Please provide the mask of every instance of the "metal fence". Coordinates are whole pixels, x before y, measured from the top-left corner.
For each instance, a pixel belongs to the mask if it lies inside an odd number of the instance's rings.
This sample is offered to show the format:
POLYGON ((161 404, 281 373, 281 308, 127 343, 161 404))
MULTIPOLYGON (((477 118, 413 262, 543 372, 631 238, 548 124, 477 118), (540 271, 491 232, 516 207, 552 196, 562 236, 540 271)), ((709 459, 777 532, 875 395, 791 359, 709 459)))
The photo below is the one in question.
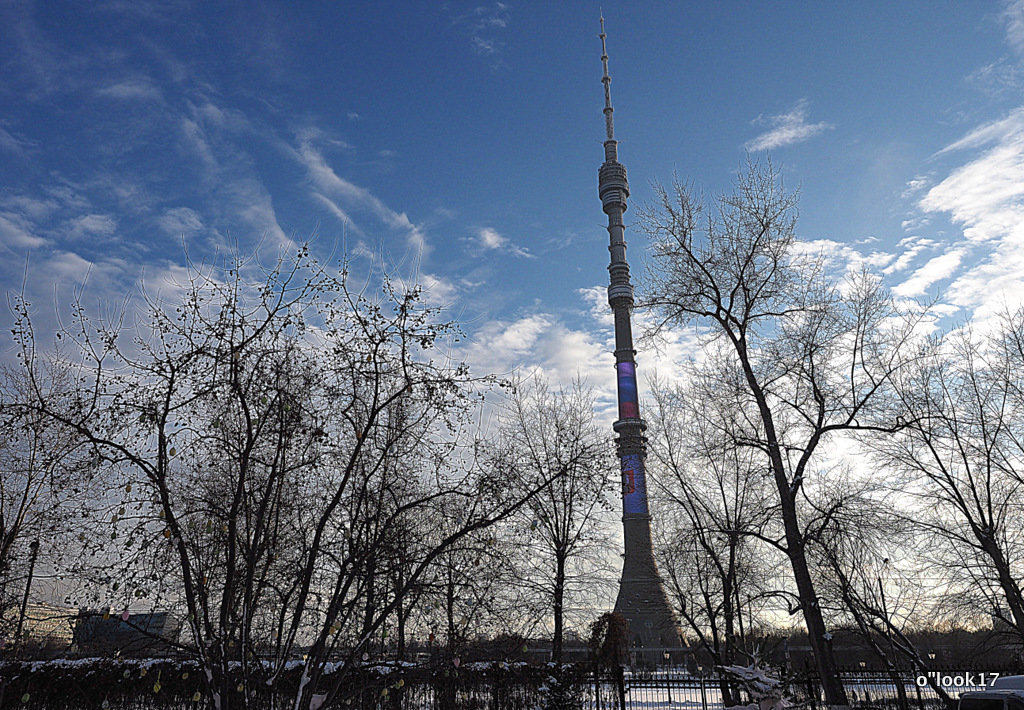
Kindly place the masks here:
MULTIPOLYGON (((899 683, 887 672, 854 670, 842 671, 841 676, 852 708, 882 708, 890 710, 944 710, 947 704, 932 686, 937 684, 954 702, 962 692, 981 689, 997 677, 1021 672, 1012 668, 999 671, 980 671, 944 670, 917 676, 907 672, 899 673, 899 683)), ((621 694, 614 679, 604 678, 582 689, 582 708, 593 710, 723 710, 721 682, 717 674, 697 675, 675 672, 658 672, 647 674, 625 675, 621 694), (619 699, 624 696, 625 708, 619 699)), ((805 672, 794 674, 778 674, 786 677, 786 699, 791 705, 809 710, 818 710, 824 707, 820 681, 814 672, 805 672)), ((745 704, 754 700, 733 683, 731 687, 734 698, 745 704)))
MULTIPOLYGON (((561 666, 450 669, 410 668, 352 679, 344 695, 349 701, 341 707, 363 710, 723 710, 722 680, 715 674, 691 674, 681 671, 595 675, 591 666, 561 666)), ((199 710, 206 707, 206 700, 192 700, 193 687, 172 680, 168 671, 163 674, 164 689, 154 693, 152 674, 141 680, 115 666, 82 671, 62 679, 28 672, 29 663, 18 671, 10 666, 0 668, 0 707, 23 710, 105 708, 112 710, 199 710)), ((943 701, 930 684, 939 684, 954 700, 961 692, 983 686, 999 674, 992 672, 939 671, 922 678, 904 672, 897 683, 888 673, 849 669, 841 674, 852 708, 891 710, 945 710, 943 701)), ((814 672, 784 674, 787 701, 801 710, 823 710, 821 687, 814 672)), ((282 707, 282 697, 263 693, 243 703, 254 710, 276 710, 282 707)), ((746 704, 753 700, 734 681, 727 689, 737 703, 746 704)))

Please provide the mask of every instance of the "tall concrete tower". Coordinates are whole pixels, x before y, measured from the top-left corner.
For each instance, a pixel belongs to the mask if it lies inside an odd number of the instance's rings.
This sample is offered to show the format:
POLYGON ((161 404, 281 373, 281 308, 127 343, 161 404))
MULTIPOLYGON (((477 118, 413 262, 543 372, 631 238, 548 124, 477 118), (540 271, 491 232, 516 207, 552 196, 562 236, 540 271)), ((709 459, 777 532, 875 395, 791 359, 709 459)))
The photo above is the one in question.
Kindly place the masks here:
POLYGON ((650 665, 663 663, 666 651, 677 661, 682 647, 682 639, 653 556, 645 472, 646 440, 644 436, 646 425, 640 416, 635 357, 631 327, 631 313, 634 297, 626 255, 623 215, 627 208, 629 190, 625 167, 617 159, 617 143, 614 132, 604 20, 601 16, 601 31, 606 137, 604 143, 605 161, 599 169, 599 194, 608 223, 610 257, 608 299, 614 314, 618 407, 618 420, 613 424, 617 435, 617 449, 621 464, 625 552, 623 569, 615 611, 628 619, 634 662, 650 665))

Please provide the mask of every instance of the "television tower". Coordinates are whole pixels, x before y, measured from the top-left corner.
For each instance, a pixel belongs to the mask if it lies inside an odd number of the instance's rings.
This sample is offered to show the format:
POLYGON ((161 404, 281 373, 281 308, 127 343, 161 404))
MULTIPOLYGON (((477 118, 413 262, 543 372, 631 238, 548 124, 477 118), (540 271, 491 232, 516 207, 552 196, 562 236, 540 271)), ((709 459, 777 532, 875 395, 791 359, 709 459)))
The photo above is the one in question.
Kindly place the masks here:
POLYGON ((617 435, 617 449, 621 465, 625 553, 621 580, 615 610, 629 621, 629 639, 634 661, 646 665, 657 665, 664 662, 666 651, 675 662, 683 648, 682 638, 653 556, 645 472, 646 440, 643 434, 647 426, 640 416, 635 357, 631 327, 631 313, 634 303, 634 294, 630 279, 622 217, 627 208, 629 190, 625 167, 618 162, 611 101, 604 20, 601 16, 601 32, 606 140, 604 144, 605 160, 599 169, 599 196, 608 219, 609 247, 610 254, 608 300, 614 315, 618 408, 618 419, 613 426, 617 435))

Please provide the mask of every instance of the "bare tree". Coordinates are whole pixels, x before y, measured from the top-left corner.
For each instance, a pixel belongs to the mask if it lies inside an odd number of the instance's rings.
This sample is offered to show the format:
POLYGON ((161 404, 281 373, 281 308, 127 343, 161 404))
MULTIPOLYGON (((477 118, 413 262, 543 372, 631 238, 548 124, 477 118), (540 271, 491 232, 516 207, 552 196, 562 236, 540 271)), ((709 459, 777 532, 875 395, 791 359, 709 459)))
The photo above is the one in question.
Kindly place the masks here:
POLYGON ((913 324, 901 319, 877 280, 864 273, 851 275, 842 286, 828 276, 825 260, 800 245, 795 236, 797 197, 783 190, 778 172, 770 165, 751 164, 739 177, 734 193, 718 198, 715 212, 702 215, 703 205, 678 183, 671 193, 659 187, 660 203, 642 213, 642 225, 652 239, 653 265, 644 287, 643 304, 657 314, 657 329, 697 323, 707 343, 721 346, 708 355, 721 359, 721 395, 741 404, 733 428, 734 445, 758 450, 775 487, 780 535, 766 538, 787 556, 828 705, 847 705, 807 553, 808 535, 821 525, 802 521, 808 487, 814 485, 816 453, 834 437, 871 426, 880 394, 891 374, 901 366, 913 324))
MULTIPOLYGON (((425 588, 422 602, 416 610, 419 619, 440 647, 443 639, 443 649, 445 657, 454 658, 464 652, 469 642, 488 636, 494 638, 504 635, 522 636, 532 625, 532 612, 537 606, 523 590, 518 572, 522 564, 520 520, 513 519, 462 539, 440 555, 424 577, 425 588)), ((454 504, 443 521, 434 520, 433 524, 455 527, 461 524, 463 512, 454 504)))
POLYGON ((836 510, 817 539, 812 553, 821 577, 823 594, 836 607, 834 613, 848 621, 861 639, 882 664, 896 688, 901 707, 908 707, 904 679, 907 666, 926 680, 943 701, 949 702, 948 694, 931 673, 931 663, 912 640, 912 633, 932 617, 936 601, 935 589, 922 581, 914 526, 904 511, 898 511, 897 493, 878 481, 853 481, 841 476, 833 485, 833 496, 844 498, 831 506, 836 510))
MULTIPOLYGON (((92 319, 79 306, 73 325, 63 332, 78 362, 72 376, 79 385, 70 408, 57 408, 35 380, 36 412, 74 432, 101 455, 103 464, 125 474, 126 503, 112 521, 114 539, 124 540, 124 572, 122 594, 181 604, 187 620, 187 651, 200 663, 215 708, 244 707, 257 690, 283 694, 282 673, 301 647, 307 657, 290 706, 307 709, 316 694, 327 703, 336 702, 347 678, 389 619, 405 606, 427 568, 453 544, 515 513, 546 481, 539 479, 513 491, 473 461, 471 414, 480 384, 434 349, 456 331, 420 302, 418 289, 404 290, 391 278, 355 286, 348 272, 323 268, 304 248, 264 270, 255 259, 234 259, 223 268, 193 269, 174 302, 147 296, 139 323, 125 326, 125 310, 107 319, 92 319), (464 514, 453 529, 416 525, 426 515, 439 516, 455 500, 464 514), (402 541, 403 574, 384 585, 399 529, 417 531, 402 541), (334 659, 335 673, 326 676, 328 658, 334 659)), ((22 324, 16 332, 30 377, 45 355, 36 351, 27 308, 21 308, 22 324)))
POLYGON ((610 508, 608 498, 612 447, 609 438, 594 419, 594 395, 579 377, 567 388, 552 390, 538 375, 516 383, 499 418, 497 447, 493 454, 493 466, 511 479, 517 488, 525 491, 539 478, 552 481, 521 512, 531 529, 528 558, 530 568, 524 571, 523 581, 545 600, 553 620, 552 659, 561 663, 567 600, 579 600, 599 586, 600 552, 607 546, 597 523, 610 508))
POLYGON ((930 538, 929 557, 949 579, 957 603, 969 607, 973 615, 998 617, 1019 641, 1024 638, 1024 598, 1019 570, 1024 557, 1024 531, 1020 523, 1020 511, 1024 501, 1024 369, 1024 310, 1004 317, 996 333, 982 338, 967 326, 928 343, 919 366, 899 381, 897 411, 909 424, 898 436, 871 439, 880 462, 905 478, 904 488, 915 496, 914 518, 930 538))
MULTIPOLYGON (((66 407, 69 397, 69 376, 59 368, 43 365, 29 378, 22 369, 6 366, 0 369, 0 633, 20 644, 26 605, 30 599, 33 576, 37 581, 43 568, 50 571, 69 551, 82 549, 68 529, 68 521, 83 512, 86 499, 95 494, 96 468, 93 453, 69 428, 40 414, 35 404, 37 385, 54 407, 66 407)), ((84 528, 80 519, 73 522, 75 527, 84 528)))
MULTIPOLYGON (((659 557, 682 617, 718 666, 734 665, 739 654, 753 651, 745 642, 754 609, 759 608, 776 592, 772 591, 771 552, 758 538, 764 537, 773 513, 765 468, 757 452, 747 447, 736 447, 729 435, 733 409, 702 386, 707 380, 697 366, 689 368, 686 387, 653 382, 650 449, 655 464, 651 469, 662 507, 659 557)), ((723 675, 721 689, 726 705, 735 704, 730 685, 723 675)))

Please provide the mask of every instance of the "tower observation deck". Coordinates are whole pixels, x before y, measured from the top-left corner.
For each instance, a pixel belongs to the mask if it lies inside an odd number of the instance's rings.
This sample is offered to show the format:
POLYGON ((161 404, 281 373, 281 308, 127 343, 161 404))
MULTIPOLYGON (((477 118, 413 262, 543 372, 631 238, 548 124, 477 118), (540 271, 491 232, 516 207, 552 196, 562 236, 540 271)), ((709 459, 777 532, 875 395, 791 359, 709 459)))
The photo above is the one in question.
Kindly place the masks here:
POLYGON ((621 465, 624 539, 624 562, 615 610, 629 621, 629 638, 633 663, 645 665, 663 664, 667 655, 677 663, 684 648, 682 638, 653 556, 645 470, 646 449, 645 424, 640 415, 635 356, 631 326, 631 313, 634 297, 626 255, 623 215, 626 210, 629 187, 625 168, 618 160, 611 101, 604 20, 602 16, 601 30, 605 125, 604 162, 598 170, 599 194, 608 221, 609 247, 610 254, 608 300, 614 315, 616 373, 617 377, 618 419, 613 426, 617 435, 617 450, 621 465))

